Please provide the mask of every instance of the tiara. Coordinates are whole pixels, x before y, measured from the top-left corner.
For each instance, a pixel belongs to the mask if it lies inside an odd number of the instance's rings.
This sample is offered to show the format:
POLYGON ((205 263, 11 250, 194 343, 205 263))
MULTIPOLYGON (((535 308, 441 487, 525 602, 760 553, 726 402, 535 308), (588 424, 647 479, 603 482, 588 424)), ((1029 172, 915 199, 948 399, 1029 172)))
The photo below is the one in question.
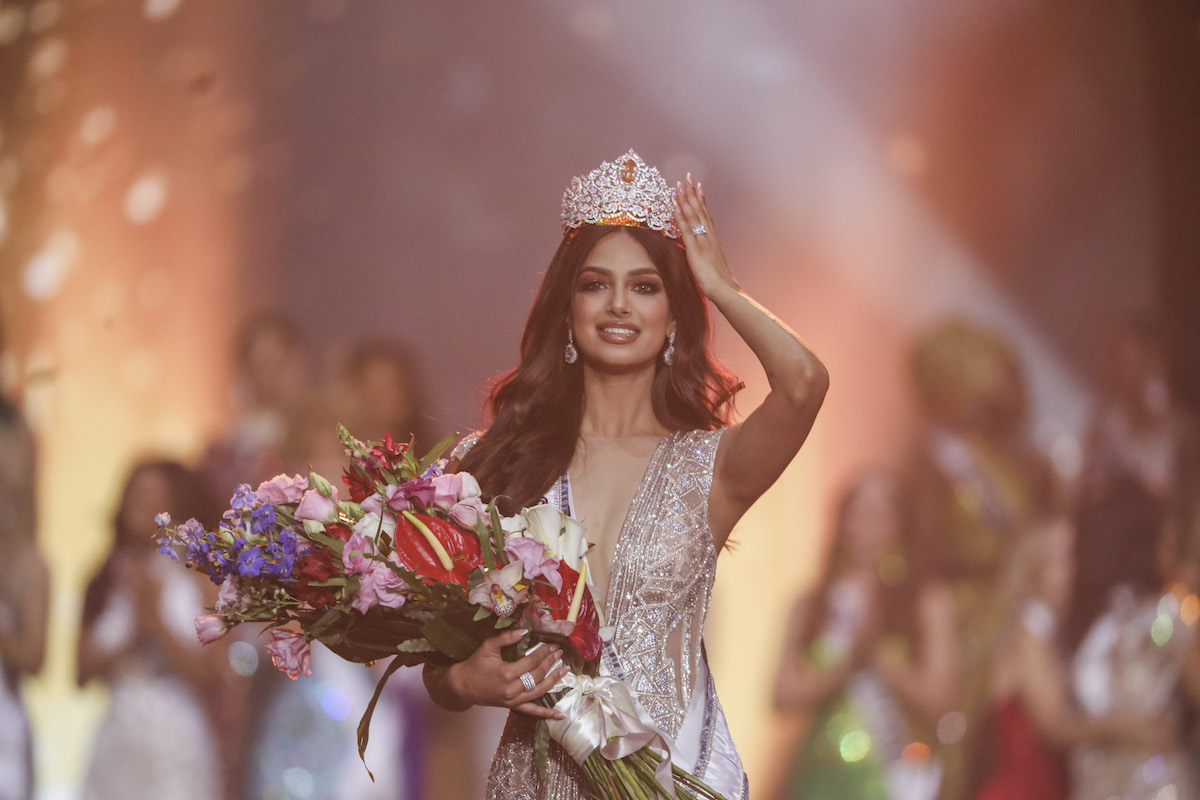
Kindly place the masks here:
POLYGON ((563 231, 567 232, 584 224, 639 226, 647 227, 674 239, 681 235, 674 218, 674 192, 656 168, 649 166, 631 149, 614 162, 605 162, 586 176, 573 178, 563 196, 562 205, 563 231))

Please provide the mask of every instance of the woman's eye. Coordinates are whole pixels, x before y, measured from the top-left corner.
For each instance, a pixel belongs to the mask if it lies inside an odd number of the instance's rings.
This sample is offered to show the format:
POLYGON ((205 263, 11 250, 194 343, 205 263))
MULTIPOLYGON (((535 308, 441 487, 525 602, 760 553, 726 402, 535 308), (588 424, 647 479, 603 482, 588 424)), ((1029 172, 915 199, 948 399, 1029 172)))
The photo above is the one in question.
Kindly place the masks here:
POLYGON ((597 280, 591 280, 580 283, 578 290, 584 292, 593 292, 602 290, 605 288, 605 284, 601 281, 597 280))
POLYGON ((656 283, 642 282, 635 285, 634 290, 642 294, 655 294, 661 291, 661 286, 656 283))

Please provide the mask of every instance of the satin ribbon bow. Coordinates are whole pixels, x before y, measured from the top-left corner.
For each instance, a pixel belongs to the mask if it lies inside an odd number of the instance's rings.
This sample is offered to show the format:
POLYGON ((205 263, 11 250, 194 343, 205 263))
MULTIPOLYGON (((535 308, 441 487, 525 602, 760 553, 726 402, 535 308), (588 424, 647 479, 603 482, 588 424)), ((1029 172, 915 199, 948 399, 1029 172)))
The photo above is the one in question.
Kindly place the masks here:
POLYGON ((582 764, 597 748, 607 760, 617 760, 649 746, 663 758, 656 770, 656 779, 671 797, 675 797, 669 741, 665 733, 654 724, 637 702, 633 691, 619 679, 609 676, 592 676, 569 673, 554 686, 554 691, 566 691, 554 706, 566 718, 546 720, 551 736, 558 741, 577 763, 582 764))

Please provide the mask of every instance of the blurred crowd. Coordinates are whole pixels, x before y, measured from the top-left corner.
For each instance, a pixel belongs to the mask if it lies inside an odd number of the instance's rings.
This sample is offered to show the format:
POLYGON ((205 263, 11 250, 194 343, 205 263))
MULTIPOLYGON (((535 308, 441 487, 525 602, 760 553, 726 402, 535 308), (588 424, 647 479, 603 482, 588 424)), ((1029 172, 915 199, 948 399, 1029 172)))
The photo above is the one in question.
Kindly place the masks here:
MULTIPOLYGON (((913 344, 910 373, 924 421, 902 461, 867 469, 848 482, 837 500, 831 544, 817 582, 794 606, 773 690, 778 712, 802 718, 784 780, 769 790, 784 798, 879 800, 1183 800, 1200 796, 1200 636, 1200 474, 1195 423, 1172 392, 1163 351, 1153 325, 1129 324, 1105 346, 1111 373, 1091 423, 1080 470, 1065 477, 1030 443, 1028 395, 1021 363, 1005 339, 969 321, 946 321, 913 344)), ((77 681, 105 685, 109 706, 97 730, 83 791, 88 799, 391 798, 478 796, 477 774, 462 767, 463 738, 476 735, 480 763, 486 763, 501 718, 462 722, 430 705, 416 670, 402 670, 390 681, 372 727, 368 778, 355 749, 355 726, 380 674, 314 649, 312 677, 291 681, 265 663, 255 633, 239 631, 201 650, 190 621, 198 608, 214 601, 216 588, 155 553, 154 514, 214 522, 225 508, 220 490, 287 472, 339 475, 344 458, 333 430, 339 421, 362 438, 413 434, 427 444, 444 431, 428 430, 411 356, 402 347, 368 344, 337 355, 337 369, 319 370, 316 352, 288 319, 266 315, 248 321, 237 338, 235 415, 196 465, 149 457, 131 468, 112 518, 112 546, 88 584, 79 619, 77 681)), ((33 439, 16 406, 0 397, 0 725, 0 800, 29 800, 33 777, 29 729, 20 699, 19 679, 42 668, 49 580, 35 541, 33 439)))
POLYGON ((774 701, 781 712, 805 715, 778 797, 818 800, 1181 800, 1200 797, 1200 744, 1195 717, 1200 704, 1200 638, 1194 634, 1200 611, 1200 486, 1194 422, 1171 391, 1162 343, 1152 325, 1131 322, 1106 343, 1107 385, 1090 425, 1079 473, 1065 478, 1031 445, 1025 372, 1006 340, 968 321, 948 321, 927 332, 913 346, 910 368, 924 423, 901 463, 866 471, 849 482, 837 502, 831 550, 816 586, 795 605, 777 673, 774 701))

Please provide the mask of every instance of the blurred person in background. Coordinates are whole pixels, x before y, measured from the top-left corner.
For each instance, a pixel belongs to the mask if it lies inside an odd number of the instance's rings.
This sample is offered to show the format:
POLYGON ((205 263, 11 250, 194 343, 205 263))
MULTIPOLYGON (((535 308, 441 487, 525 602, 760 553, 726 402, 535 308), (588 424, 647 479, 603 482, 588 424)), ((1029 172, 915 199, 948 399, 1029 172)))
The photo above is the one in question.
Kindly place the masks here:
POLYGON ((210 522, 212 505, 200 476, 172 460, 149 460, 134 466, 125 485, 114 520, 114 537, 110 552, 86 589, 78 646, 77 680, 81 687, 96 679, 109 688, 109 706, 96 732, 83 795, 86 800, 163 800, 218 800, 222 791, 214 731, 204 707, 202 693, 212 675, 218 650, 200 649, 193 620, 209 599, 202 593, 202 580, 157 552, 155 515, 166 510, 176 521, 193 517, 210 522))
MULTIPOLYGON (((1062 624, 1072 602, 1076 565, 1073 524, 1067 519, 1048 519, 1022 536, 1005 571, 1001 601, 1009 614, 994 643, 994 661, 991 672, 990 772, 976 800, 1056 800, 1070 796, 1064 754, 1073 747, 1135 751, 1169 746, 1178 721, 1145 713, 1131 705, 1099 708, 1083 713, 1072 698, 1062 624)), ((1083 585, 1095 583, 1092 590, 1117 576, 1111 570, 1095 578, 1084 576, 1083 585)), ((1153 552, 1153 542, 1139 540, 1145 553, 1153 552)), ((1096 513, 1090 508, 1080 513, 1081 521, 1096 513)), ((1159 797, 1160 786, 1148 794, 1132 797, 1159 797)), ((1110 794, 1087 794, 1075 796, 1110 798, 1110 794)), ((1095 603, 1095 597, 1082 602, 1095 603)))
POLYGON ((303 417, 313 389, 312 357, 301 329, 283 315, 260 313, 249 317, 238 331, 235 350, 236 380, 233 421, 210 447, 205 459, 205 467, 212 486, 223 495, 241 482, 256 484, 286 470, 306 472, 306 464, 294 448, 297 421, 303 417))
POLYGON ((1014 545, 1025 526, 1048 508, 1055 494, 1055 481, 1046 459, 1033 448, 1029 439, 1027 412, 1028 401, 1023 370, 1010 344, 998 335, 966 320, 948 320, 927 331, 914 345, 911 368, 926 428, 913 458, 915 478, 914 496, 919 556, 949 582, 957 612, 960 677, 954 706, 938 722, 937 731, 945 772, 940 796, 945 800, 960 800, 974 796, 984 768, 979 759, 990 680, 988 671, 994 638, 1003 617, 995 597, 1006 551, 1014 545))
POLYGON ((49 592, 49 572, 37 544, 35 501, 36 462, 33 436, 16 405, 0 393, 0 552, 4 553, 0 560, 0 800, 27 800, 33 795, 32 742, 27 717, 18 692, 21 676, 37 673, 41 669, 45 653, 49 592))
MULTIPOLYGON (((356 752, 356 727, 387 664, 384 660, 370 667, 341 660, 322 645, 312 645, 312 675, 293 680, 267 665, 253 675, 253 725, 247 743, 247 761, 240 797, 267 800, 412 800, 425 797, 425 714, 431 706, 417 670, 402 670, 387 683, 372 722, 366 762, 375 777, 373 782, 356 752)), ((381 439, 386 431, 406 442, 419 415, 407 354, 395 346, 367 344, 355 348, 341 373, 328 382, 308 387, 305 407, 295 416, 284 451, 302 474, 314 471, 337 483, 348 461, 336 431, 339 422, 361 439, 381 439)), ((420 441, 418 447, 431 447, 433 443, 420 441)))
POLYGON ((904 487, 893 475, 870 471, 851 483, 841 496, 830 554, 816 588, 800 598, 791 617, 775 684, 774 701, 780 711, 808 711, 811 715, 780 796, 800 800, 919 800, 936 797, 941 770, 936 754, 935 722, 953 701, 957 677, 956 622, 948 589, 922 568, 922 560, 912 550, 912 514, 904 487))
POLYGON ((1164 499, 1181 524, 1172 531, 1169 579, 1183 583, 1192 593, 1200 591, 1200 438, 1194 417, 1185 408, 1173 390, 1162 332, 1154 322, 1136 318, 1114 331, 1105 350, 1107 371, 1104 396, 1091 424, 1086 444, 1082 486, 1084 492, 1101 493, 1108 481, 1135 474, 1145 486, 1164 499))
POLYGON ((1076 745, 1071 756, 1071 800, 1181 800, 1200 796, 1184 744, 1184 711, 1200 702, 1200 650, 1196 643, 1195 620, 1184 622, 1175 596, 1164 592, 1163 540, 1170 523, 1167 502, 1135 476, 1112 476, 1101 492, 1085 492, 1076 514, 1075 585, 1065 631, 1066 642, 1073 651, 1070 687, 1084 718, 1122 717, 1133 741, 1096 741, 1076 745))

